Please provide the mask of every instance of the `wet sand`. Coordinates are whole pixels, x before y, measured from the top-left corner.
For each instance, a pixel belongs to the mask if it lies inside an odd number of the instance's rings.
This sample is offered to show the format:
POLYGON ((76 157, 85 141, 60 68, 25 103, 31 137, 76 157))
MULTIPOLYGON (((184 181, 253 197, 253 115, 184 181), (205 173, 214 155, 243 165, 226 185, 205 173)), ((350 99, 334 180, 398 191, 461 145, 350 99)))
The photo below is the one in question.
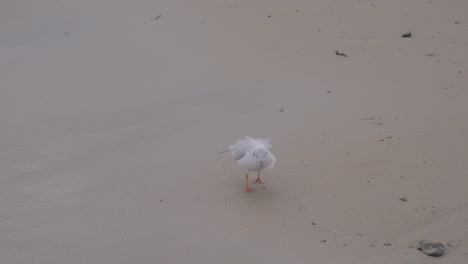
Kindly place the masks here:
POLYGON ((337 263, 468 263, 468 51, 468 4, 463 1, 250 1, 119 1, 17 1, 1 4, 0 13, 0 203, 0 263, 18 264, 27 263, 337 263), (278 161, 274 170, 264 171, 264 183, 246 195, 243 172, 227 151, 228 145, 243 136, 270 137, 278 161), (446 254, 437 260, 409 247, 422 238, 446 244, 446 254), (412 38, 400 37, 411 30, 412 38), (337 56, 336 51, 348 56, 337 56))

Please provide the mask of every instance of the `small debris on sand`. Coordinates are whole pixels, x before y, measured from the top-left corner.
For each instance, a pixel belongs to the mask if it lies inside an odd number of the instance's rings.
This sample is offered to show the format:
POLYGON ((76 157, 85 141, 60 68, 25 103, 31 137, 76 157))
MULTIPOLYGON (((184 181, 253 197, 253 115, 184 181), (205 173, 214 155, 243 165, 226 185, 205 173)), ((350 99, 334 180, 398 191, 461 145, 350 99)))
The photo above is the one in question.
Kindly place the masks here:
POLYGON ((408 38, 412 37, 412 32, 411 31, 403 34, 402 33, 402 38, 408 38))
POLYGON ((461 245, 462 241, 460 240, 456 241, 458 240, 451 240, 447 242, 447 246, 452 247, 459 247, 461 245))
POLYGON ((158 15, 151 20, 155 20, 155 21, 161 18, 162 16, 162 14, 160 14, 158 15))
POLYGON ((340 51, 335 51, 335 54, 338 56, 342 56, 347 57, 349 56, 344 53, 338 52, 340 51))

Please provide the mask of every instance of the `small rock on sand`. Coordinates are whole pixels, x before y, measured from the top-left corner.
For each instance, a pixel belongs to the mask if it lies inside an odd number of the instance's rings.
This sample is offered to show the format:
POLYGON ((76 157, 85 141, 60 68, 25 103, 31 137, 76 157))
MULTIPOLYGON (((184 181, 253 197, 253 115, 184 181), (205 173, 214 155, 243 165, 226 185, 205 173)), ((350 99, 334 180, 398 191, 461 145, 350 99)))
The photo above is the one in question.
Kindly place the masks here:
POLYGON ((402 38, 408 38, 412 37, 412 32, 411 31, 403 34, 402 33, 402 38))
POLYGON ((439 257, 443 255, 445 251, 445 247, 442 243, 438 242, 432 242, 424 240, 423 240, 418 243, 417 249, 424 253, 424 254, 435 257, 439 257))

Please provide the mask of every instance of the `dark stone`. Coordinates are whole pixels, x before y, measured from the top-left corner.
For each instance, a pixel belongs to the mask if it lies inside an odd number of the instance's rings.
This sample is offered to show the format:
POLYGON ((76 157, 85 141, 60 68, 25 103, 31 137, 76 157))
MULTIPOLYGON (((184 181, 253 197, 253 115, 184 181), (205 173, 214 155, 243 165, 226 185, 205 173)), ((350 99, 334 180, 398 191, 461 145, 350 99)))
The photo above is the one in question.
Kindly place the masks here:
POLYGON ((443 255, 445 251, 445 247, 442 243, 438 242, 432 242, 423 240, 418 243, 417 249, 424 253, 424 254, 435 257, 439 257, 443 255))
POLYGON ((408 38, 412 37, 412 32, 410 31, 411 32, 404 33, 402 36, 402 38, 408 38))

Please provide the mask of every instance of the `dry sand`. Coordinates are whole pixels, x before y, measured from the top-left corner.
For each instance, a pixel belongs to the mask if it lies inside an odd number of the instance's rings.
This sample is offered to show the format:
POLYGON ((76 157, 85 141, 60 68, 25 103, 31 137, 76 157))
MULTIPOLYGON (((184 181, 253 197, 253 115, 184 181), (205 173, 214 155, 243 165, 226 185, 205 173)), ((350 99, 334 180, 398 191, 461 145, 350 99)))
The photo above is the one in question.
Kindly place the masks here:
POLYGON ((201 263, 468 263, 468 3, 463 0, 330 1, 228 0, 164 1, 150 0, 128 1, 105 0, 61 1, 10 0, 0 3, 0 264, 45 263, 201 263), (264 184, 251 194, 245 194, 243 172, 225 149, 237 139, 245 135, 271 137, 278 168, 265 172, 264 184), (444 257, 435 259, 408 247, 422 238, 451 244, 444 257), (406 31, 412 31, 413 38, 400 38, 406 31), (349 57, 335 56, 336 49, 349 57))

